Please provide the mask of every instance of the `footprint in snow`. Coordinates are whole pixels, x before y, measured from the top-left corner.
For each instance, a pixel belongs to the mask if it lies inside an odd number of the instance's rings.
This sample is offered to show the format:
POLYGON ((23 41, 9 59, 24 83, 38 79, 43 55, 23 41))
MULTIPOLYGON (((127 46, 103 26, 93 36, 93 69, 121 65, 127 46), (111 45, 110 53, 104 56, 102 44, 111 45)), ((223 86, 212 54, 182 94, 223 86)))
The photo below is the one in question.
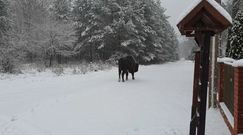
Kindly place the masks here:
POLYGON ((12 122, 16 121, 17 120, 18 120, 16 116, 14 116, 9 120, 12 122))

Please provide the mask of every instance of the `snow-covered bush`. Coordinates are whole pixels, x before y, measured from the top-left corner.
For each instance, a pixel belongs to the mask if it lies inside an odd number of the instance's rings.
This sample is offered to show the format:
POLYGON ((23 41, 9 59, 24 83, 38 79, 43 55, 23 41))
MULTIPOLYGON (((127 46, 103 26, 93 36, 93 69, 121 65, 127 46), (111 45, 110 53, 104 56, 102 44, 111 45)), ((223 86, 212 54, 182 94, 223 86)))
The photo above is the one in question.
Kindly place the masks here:
POLYGON ((16 50, 7 48, 8 49, 4 48, 0 48, 0 72, 7 73, 19 73, 22 71, 19 71, 18 66, 19 62, 18 64, 18 55, 16 54, 16 50))
POLYGON ((75 67, 72 72, 72 74, 78 74, 78 72, 75 67))
POLYGON ((0 60, 0 66, 1 72, 8 73, 14 73, 15 64, 14 63, 14 59, 12 57, 6 56, 8 57, 2 57, 0 60))
POLYGON ((85 61, 84 60, 81 64, 81 65, 78 66, 79 70, 81 74, 85 74, 89 71, 88 66, 89 66, 87 62, 85 61))
POLYGON ((41 65, 37 67, 37 71, 40 72, 44 72, 46 70, 46 66, 41 65))
POLYGON ((114 65, 108 64, 110 63, 105 63, 101 61, 90 63, 85 62, 87 61, 83 61, 82 63, 77 65, 73 65, 71 66, 72 70, 72 74, 86 74, 88 72, 95 72, 104 70, 109 69, 114 65))
POLYGON ((64 72, 64 71, 63 67, 55 67, 57 68, 53 68, 52 71, 54 73, 58 76, 62 75, 64 72))

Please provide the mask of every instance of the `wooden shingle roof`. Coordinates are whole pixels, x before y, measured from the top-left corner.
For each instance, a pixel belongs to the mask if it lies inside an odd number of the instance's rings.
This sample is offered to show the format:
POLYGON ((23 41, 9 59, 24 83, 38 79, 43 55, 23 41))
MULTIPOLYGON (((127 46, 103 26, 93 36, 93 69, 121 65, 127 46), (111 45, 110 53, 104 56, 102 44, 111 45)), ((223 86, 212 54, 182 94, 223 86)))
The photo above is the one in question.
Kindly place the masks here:
POLYGON ((197 0, 195 5, 192 5, 192 6, 180 20, 177 26, 182 35, 186 35, 188 36, 192 35, 195 31, 208 31, 216 33, 220 33, 221 32, 227 28, 232 24, 232 20, 230 14, 229 16, 228 12, 223 9, 216 1, 212 0, 197 0))

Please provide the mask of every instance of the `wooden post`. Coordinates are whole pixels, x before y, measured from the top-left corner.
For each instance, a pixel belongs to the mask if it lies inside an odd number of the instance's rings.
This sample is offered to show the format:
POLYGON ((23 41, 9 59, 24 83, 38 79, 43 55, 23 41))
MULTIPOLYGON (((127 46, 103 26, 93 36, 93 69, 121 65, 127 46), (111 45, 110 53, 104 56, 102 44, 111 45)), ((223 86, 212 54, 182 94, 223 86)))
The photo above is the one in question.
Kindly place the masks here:
POLYGON ((218 65, 218 70, 219 68, 218 73, 218 88, 217 86, 218 92, 218 101, 221 102, 223 101, 223 97, 224 83, 224 63, 223 62, 219 62, 218 65))
MULTIPOLYGON (((217 106, 217 101, 216 103, 217 95, 217 91, 216 87, 217 83, 216 84, 217 80, 217 74, 216 76, 217 71, 217 67, 216 62, 217 64, 218 51, 218 47, 220 43, 219 38, 220 34, 216 34, 213 38, 211 46, 210 61, 210 75, 209 79, 210 77, 209 86, 209 94, 208 105, 209 109, 211 107, 216 108, 217 106)), ((221 0, 214 0, 217 1, 221 6, 221 0)))
POLYGON ((217 82, 217 60, 218 52, 217 47, 218 49, 219 40, 218 35, 216 35, 212 38, 211 42, 211 46, 210 49, 211 47, 210 60, 210 74, 209 72, 210 77, 208 78, 210 78, 209 85, 209 95, 208 104, 208 108, 212 107, 215 108, 217 107, 217 101, 216 103, 217 97, 217 88, 216 90, 217 82))
POLYGON ((206 115, 206 111, 207 105, 206 107, 207 101, 207 95, 208 83, 209 65, 209 52, 210 48, 211 32, 203 32, 200 37, 202 38, 199 40, 199 44, 201 49, 200 64, 200 84, 199 101, 199 117, 198 134, 196 135, 205 135, 205 131, 206 115))
POLYGON ((200 68, 200 51, 196 51, 198 52, 195 52, 195 59, 194 70, 194 74, 193 91, 193 96, 192 103, 191 114, 190 131, 189 135, 195 135, 196 133, 196 129, 198 122, 197 112, 198 100, 199 84, 200 68))
POLYGON ((234 128, 233 135, 237 135, 241 133, 243 133, 243 67, 238 67, 234 69, 234 128))
POLYGON ((196 41, 200 47, 200 52, 197 52, 195 56, 194 76, 193 93, 193 97, 191 115, 190 131, 189 135, 205 135, 206 111, 207 105, 206 107, 207 101, 207 96, 209 72, 209 55, 211 36, 211 32, 199 32, 197 33, 196 34, 196 41))

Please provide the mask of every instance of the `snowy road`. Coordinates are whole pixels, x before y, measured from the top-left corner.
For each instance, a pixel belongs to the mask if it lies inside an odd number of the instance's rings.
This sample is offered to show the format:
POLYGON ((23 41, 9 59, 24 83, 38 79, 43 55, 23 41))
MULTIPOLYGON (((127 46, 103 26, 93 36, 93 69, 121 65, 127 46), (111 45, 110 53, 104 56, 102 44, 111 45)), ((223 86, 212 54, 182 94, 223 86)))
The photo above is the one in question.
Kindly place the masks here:
MULTIPOLYGON (((118 82, 117 69, 86 74, 87 75, 65 75, 57 77, 49 73, 42 73, 25 77, 11 77, 7 79, 0 80, 0 135, 188 135, 190 115, 193 69, 193 62, 181 61, 180 62, 170 63, 162 65, 145 66, 141 67, 139 72, 135 75, 136 80, 130 80, 124 83, 118 82)), ((209 110, 207 124, 207 135, 230 135, 217 110, 209 110)))

